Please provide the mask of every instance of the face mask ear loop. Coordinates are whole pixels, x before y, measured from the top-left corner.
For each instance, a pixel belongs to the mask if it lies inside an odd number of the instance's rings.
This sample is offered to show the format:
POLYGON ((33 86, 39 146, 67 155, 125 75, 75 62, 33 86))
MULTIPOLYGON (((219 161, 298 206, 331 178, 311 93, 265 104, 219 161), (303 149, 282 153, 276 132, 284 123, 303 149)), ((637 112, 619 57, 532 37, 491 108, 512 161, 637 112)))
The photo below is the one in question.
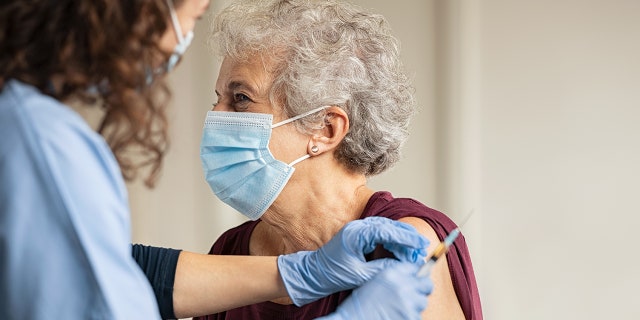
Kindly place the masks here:
POLYGON ((167 0, 167 3, 169 8, 173 26, 179 43, 181 43, 184 41, 184 37, 182 33, 181 27, 174 8, 172 0, 167 0))
POLYGON ((307 154, 295 160, 288 165, 292 167, 302 161, 307 159, 311 157, 309 156, 311 155, 307 154))
POLYGON ((323 106, 311 110, 302 114, 293 117, 280 122, 272 125, 272 129, 292 122, 299 119, 328 108, 330 106, 323 106))

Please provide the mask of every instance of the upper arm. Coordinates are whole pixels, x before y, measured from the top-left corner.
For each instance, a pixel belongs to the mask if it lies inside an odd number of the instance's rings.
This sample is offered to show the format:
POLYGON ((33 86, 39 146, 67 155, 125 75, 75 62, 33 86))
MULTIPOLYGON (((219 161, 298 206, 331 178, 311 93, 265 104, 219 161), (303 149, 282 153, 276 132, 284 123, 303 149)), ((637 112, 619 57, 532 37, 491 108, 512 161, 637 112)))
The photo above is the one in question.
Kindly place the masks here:
POLYGON ((0 302, 0 313, 11 318, 56 318, 105 316, 111 318, 151 317, 158 312, 148 283, 131 257, 128 205, 123 184, 117 184, 121 179, 110 158, 104 158, 110 152, 94 133, 60 106, 42 99, 33 103, 19 101, 12 114, 13 121, 0 130, 3 136, 11 137, 10 144, 0 143, 3 150, 0 164, 0 223, 0 296, 9 298, 0 302))
POLYGON ((73 273, 73 268, 86 268, 92 283, 104 301, 108 311, 114 318, 153 317, 159 315, 156 303, 148 281, 131 255, 131 240, 130 215, 126 190, 117 164, 108 147, 101 137, 84 127, 82 123, 76 127, 72 126, 62 128, 49 137, 42 137, 43 142, 41 146, 45 165, 49 173, 46 177, 53 199, 57 198, 61 233, 68 236, 70 241, 78 241, 73 248, 61 248, 61 250, 76 250, 77 262, 67 273, 73 273))
MULTIPOLYGON (((433 293, 428 297, 428 305, 422 315, 422 319, 449 319, 454 320, 459 319, 464 320, 465 318, 461 307, 454 289, 448 265, 444 259, 440 259, 434 266, 430 275, 434 285, 433 293)), ((415 217, 405 217, 398 220, 410 224, 415 227, 417 231, 429 239, 430 243, 427 252, 429 256, 440 242, 440 241, 434 229, 422 219, 415 217)))

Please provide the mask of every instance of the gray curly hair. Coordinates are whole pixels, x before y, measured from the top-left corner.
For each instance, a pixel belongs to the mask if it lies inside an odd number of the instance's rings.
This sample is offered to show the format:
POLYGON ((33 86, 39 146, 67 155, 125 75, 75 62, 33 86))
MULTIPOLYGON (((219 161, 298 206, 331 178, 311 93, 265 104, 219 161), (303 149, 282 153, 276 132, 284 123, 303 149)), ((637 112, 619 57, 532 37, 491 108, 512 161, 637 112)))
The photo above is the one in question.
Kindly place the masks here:
MULTIPOLYGON (((347 113, 350 123, 350 129, 334 155, 350 170, 369 176, 379 174, 392 166, 399 160, 401 147, 407 138, 409 122, 414 110, 413 88, 403 69, 399 56, 399 44, 383 16, 368 12, 354 5, 342 1, 286 0, 251 0, 236 2, 228 7, 215 18, 209 43, 219 55, 237 59, 248 59, 256 54, 275 64, 273 85, 270 94, 271 102, 275 105, 282 103, 283 112, 289 117, 300 114, 323 105, 339 106, 347 113)), ((299 131, 308 132, 322 122, 322 113, 296 121, 299 131)))

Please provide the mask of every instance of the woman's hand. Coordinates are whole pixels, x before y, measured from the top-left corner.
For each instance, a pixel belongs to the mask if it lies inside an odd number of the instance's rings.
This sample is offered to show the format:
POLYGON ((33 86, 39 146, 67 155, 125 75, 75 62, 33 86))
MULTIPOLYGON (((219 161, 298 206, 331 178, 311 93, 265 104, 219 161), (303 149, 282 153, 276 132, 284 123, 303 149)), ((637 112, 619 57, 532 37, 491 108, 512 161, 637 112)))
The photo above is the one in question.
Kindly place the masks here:
POLYGON ((394 266, 379 273, 376 277, 359 288, 353 291, 349 298, 340 305, 335 313, 317 320, 355 320, 420 319, 422 311, 426 308, 427 304, 426 296, 432 292, 433 284, 429 277, 417 276, 419 264, 399 263, 394 266))
POLYGON ((303 251, 278 257, 278 268, 285 286, 290 297, 295 304, 300 306, 336 292, 355 288, 370 280, 381 271, 389 268, 401 261, 410 262, 420 262, 426 255, 426 251, 429 241, 408 224, 380 217, 370 217, 365 219, 353 221, 345 225, 326 245, 315 251, 303 251), (367 262, 365 258, 366 254, 372 252, 379 243, 394 254, 398 260, 394 259, 379 259, 367 262))

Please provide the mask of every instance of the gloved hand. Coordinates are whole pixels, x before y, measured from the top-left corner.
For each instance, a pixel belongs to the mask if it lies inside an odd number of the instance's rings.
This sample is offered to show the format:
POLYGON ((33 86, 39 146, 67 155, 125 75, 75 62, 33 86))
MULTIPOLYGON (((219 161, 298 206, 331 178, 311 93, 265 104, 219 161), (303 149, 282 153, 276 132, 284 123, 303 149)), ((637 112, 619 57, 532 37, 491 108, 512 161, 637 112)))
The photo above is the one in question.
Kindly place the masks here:
POLYGON ((360 320, 421 319, 421 313, 427 306, 427 296, 433 290, 433 284, 430 278, 417 276, 419 264, 399 263, 381 272, 373 279, 354 291, 337 309, 334 313, 316 320, 360 320))
POLYGON ((381 217, 370 217, 365 219, 353 221, 345 225, 327 244, 315 251, 303 251, 278 257, 278 267, 289 296, 298 307, 339 291, 352 289, 361 285, 372 278, 381 271, 401 261, 416 262, 424 258, 429 241, 415 230, 411 225, 381 217), (365 254, 372 252, 378 244, 382 244, 384 248, 393 253, 399 259, 378 259, 366 263, 365 254))

